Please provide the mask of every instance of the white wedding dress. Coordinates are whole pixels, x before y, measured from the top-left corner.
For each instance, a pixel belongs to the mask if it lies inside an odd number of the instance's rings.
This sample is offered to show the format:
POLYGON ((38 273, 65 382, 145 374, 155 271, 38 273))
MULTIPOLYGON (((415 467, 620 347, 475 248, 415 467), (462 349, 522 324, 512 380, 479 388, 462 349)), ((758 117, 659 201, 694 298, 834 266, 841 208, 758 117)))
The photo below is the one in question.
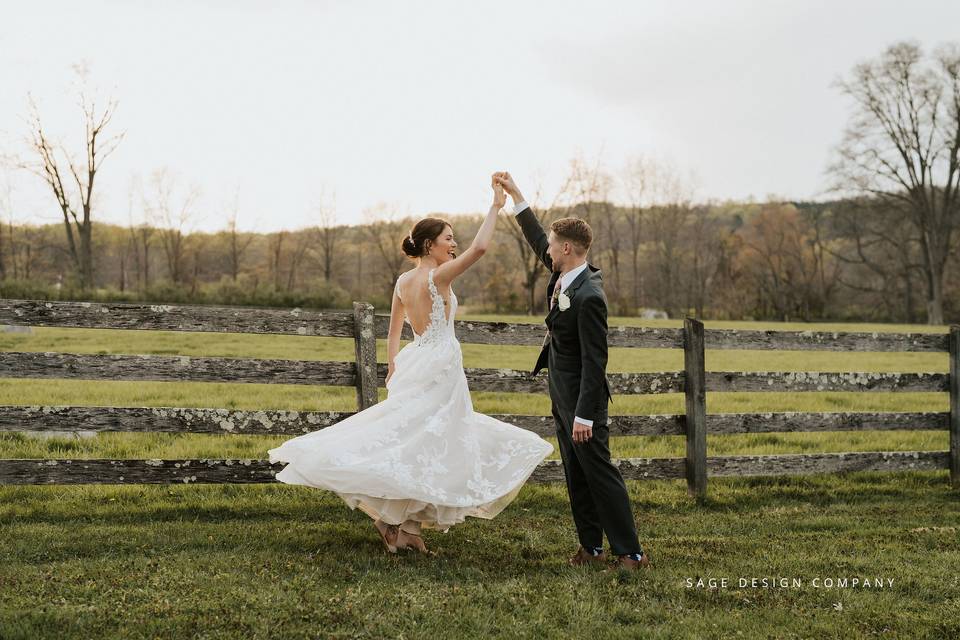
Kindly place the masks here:
POLYGON ((372 517, 395 525, 411 519, 420 522, 422 527, 445 530, 469 516, 492 519, 514 499, 538 464, 552 452, 553 445, 531 432, 474 411, 463 367, 461 347, 453 331, 457 300, 451 289, 449 320, 445 315, 445 302, 435 286, 432 269, 428 274, 428 287, 432 303, 429 327, 397 353, 394 372, 387 385, 387 399, 332 426, 294 438, 269 451, 269 462, 289 462, 275 477, 282 482, 332 490, 352 509, 359 508, 372 517))

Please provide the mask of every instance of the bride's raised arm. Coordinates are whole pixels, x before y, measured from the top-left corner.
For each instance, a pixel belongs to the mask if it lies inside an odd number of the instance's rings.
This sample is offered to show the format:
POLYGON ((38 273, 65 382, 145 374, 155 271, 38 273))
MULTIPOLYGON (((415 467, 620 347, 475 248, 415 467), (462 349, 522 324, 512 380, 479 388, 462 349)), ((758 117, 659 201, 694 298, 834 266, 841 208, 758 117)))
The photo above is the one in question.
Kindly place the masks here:
POLYGON ((491 241, 497 222, 498 213, 506 202, 506 195, 502 186, 492 179, 492 186, 494 193, 493 202, 470 247, 457 258, 444 263, 437 267, 434 277, 441 285, 447 285, 463 273, 483 256, 491 241))

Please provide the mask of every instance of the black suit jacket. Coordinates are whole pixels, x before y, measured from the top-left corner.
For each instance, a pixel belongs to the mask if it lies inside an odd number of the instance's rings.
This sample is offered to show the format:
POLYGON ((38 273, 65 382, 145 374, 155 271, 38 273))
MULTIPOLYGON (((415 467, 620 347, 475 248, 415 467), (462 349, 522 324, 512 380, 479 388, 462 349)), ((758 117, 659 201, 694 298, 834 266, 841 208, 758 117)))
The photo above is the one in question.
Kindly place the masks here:
MULTIPOLYGON (((607 303, 602 286, 602 274, 598 268, 588 263, 587 269, 578 275, 563 293, 570 299, 570 307, 562 312, 556 303, 546 316, 545 323, 549 331, 533 372, 534 375, 546 365, 551 399, 560 409, 581 418, 601 423, 607 422, 607 406, 611 396, 605 373, 608 357, 607 332, 607 303)), ((538 257, 552 274, 547 287, 548 307, 550 294, 561 275, 552 269, 552 261, 547 251, 548 243, 547 236, 533 212, 527 207, 516 216, 526 239, 538 257)))

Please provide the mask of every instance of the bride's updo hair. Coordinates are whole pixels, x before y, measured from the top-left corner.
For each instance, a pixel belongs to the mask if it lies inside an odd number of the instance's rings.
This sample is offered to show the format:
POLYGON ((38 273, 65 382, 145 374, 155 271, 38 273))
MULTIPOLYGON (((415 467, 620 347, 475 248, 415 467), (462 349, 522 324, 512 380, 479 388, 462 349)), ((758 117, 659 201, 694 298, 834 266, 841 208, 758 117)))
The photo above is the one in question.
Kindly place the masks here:
POLYGON ((429 249, 429 243, 435 240, 443 231, 446 226, 453 226, 444 219, 433 217, 429 217, 421 220, 415 224, 407 236, 403 239, 402 248, 405 254, 412 258, 417 258, 421 257, 427 253, 429 249))

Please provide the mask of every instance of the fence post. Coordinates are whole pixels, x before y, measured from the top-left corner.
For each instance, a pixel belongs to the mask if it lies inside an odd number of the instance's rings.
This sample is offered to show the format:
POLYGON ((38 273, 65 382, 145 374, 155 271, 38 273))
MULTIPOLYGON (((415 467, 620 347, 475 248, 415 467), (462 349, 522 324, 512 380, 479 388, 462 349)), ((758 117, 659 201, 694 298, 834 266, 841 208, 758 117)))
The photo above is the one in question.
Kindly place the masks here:
POLYGON ((949 381, 950 405, 950 448, 949 457, 950 479, 953 488, 960 488, 960 325, 954 325, 950 327, 949 342, 949 356, 950 360, 949 381))
POLYGON ((358 410, 363 410, 377 403, 378 399, 377 390, 377 356, 375 326, 374 321, 374 306, 364 302, 353 302, 354 316, 354 328, 356 363, 356 385, 358 410))
POLYGON ((685 416, 686 444, 686 474, 688 494, 699 499, 705 498, 707 481, 706 464, 706 405, 704 335, 704 325, 696 319, 687 317, 684 321, 684 360, 685 380, 684 384, 686 405, 685 416))

